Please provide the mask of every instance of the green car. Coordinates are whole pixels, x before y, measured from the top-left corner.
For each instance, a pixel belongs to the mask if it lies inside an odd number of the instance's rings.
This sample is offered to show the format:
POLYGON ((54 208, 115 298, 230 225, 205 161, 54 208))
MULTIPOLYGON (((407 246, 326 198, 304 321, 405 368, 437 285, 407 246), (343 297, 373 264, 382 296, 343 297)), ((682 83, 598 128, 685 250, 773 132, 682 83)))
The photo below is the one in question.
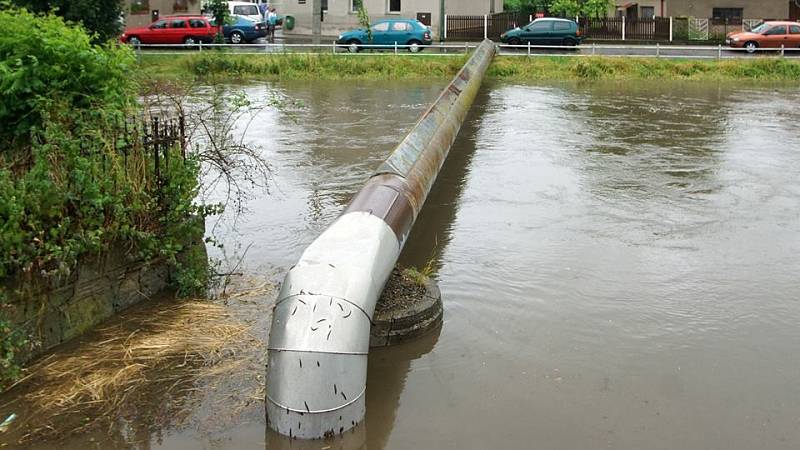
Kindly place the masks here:
POLYGON ((576 22, 567 19, 549 18, 540 18, 523 27, 518 27, 501 34, 501 42, 513 45, 519 45, 527 43, 534 45, 575 46, 580 44, 583 38, 576 22))

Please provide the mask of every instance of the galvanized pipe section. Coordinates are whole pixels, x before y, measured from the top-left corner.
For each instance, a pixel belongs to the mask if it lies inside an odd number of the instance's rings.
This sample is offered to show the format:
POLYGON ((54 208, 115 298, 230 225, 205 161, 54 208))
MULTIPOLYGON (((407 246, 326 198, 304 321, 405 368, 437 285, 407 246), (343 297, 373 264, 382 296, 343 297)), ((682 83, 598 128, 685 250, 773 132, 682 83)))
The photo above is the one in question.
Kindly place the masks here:
POLYGON ((285 278, 274 311, 268 349, 267 388, 267 419, 270 427, 287 436, 312 439, 340 434, 361 422, 365 413, 365 395, 370 326, 376 303, 405 242, 480 86, 482 79, 497 49, 492 42, 485 40, 435 102, 351 202, 342 215, 311 244, 285 278))

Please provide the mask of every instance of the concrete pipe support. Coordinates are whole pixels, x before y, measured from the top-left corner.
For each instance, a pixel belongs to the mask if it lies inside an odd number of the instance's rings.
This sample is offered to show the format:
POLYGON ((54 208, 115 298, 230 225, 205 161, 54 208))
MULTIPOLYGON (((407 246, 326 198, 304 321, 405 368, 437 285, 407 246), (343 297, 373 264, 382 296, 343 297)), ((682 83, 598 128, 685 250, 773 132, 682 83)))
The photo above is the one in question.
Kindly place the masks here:
POLYGON ((274 311, 268 349, 267 388, 267 418, 269 426, 280 433, 292 437, 314 439, 340 434, 358 424, 364 418, 367 365, 371 321, 377 300, 399 256, 400 252, 475 97, 497 47, 487 39, 478 48, 453 80, 351 202, 343 214, 306 249, 298 262, 285 277, 274 311))

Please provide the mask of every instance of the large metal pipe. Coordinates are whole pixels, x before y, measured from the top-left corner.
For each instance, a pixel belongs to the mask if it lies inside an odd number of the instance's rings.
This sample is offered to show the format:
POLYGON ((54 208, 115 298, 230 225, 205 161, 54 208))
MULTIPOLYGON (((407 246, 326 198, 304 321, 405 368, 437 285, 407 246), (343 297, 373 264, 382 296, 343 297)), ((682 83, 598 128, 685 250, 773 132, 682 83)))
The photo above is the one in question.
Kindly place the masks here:
POLYGON ((274 309, 268 349, 267 388, 266 404, 268 425, 279 433, 293 437, 312 439, 340 434, 358 424, 365 415, 365 395, 370 326, 376 303, 415 221, 473 101, 496 50, 492 41, 485 40, 415 126, 354 198, 342 215, 305 250, 297 264, 286 275, 274 309))

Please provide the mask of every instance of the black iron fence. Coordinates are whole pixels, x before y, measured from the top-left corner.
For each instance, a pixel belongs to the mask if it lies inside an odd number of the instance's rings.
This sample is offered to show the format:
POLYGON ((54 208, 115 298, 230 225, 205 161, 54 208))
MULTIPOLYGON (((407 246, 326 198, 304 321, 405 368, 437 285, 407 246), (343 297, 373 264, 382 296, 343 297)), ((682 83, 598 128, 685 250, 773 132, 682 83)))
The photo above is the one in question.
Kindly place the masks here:
POLYGON ((161 185, 168 170, 170 162, 175 160, 175 152, 179 152, 181 162, 186 159, 187 142, 185 120, 183 115, 172 118, 151 117, 146 119, 132 119, 124 120, 113 132, 115 149, 123 156, 125 167, 130 169, 137 164, 141 169, 139 175, 154 182, 156 188, 161 185))

